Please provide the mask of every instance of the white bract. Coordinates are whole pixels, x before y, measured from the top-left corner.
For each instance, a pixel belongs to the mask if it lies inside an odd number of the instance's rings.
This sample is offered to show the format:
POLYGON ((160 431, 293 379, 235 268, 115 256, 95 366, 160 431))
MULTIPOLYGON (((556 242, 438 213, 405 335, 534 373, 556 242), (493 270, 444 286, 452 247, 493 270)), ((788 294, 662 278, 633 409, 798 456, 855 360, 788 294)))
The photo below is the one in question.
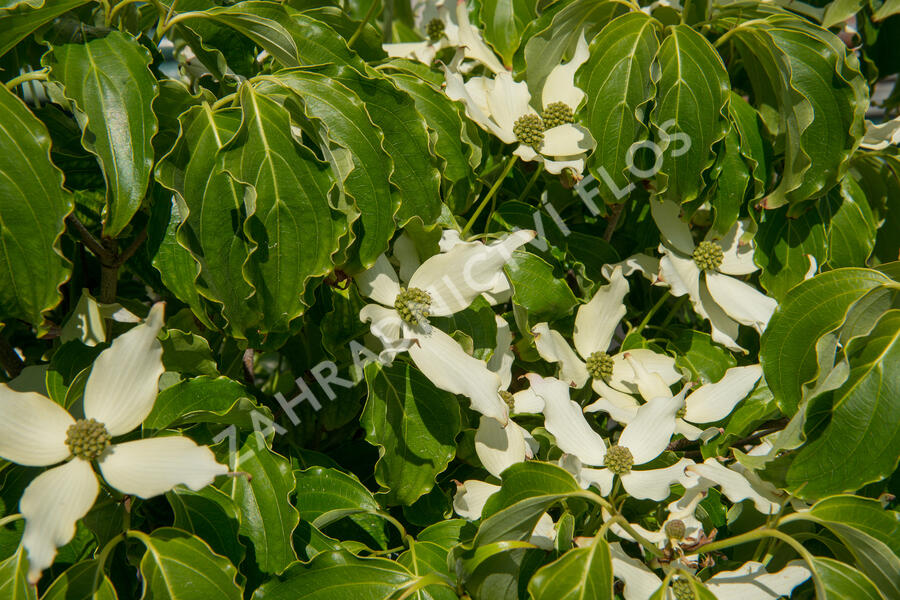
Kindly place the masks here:
POLYGON ((626 310, 623 299, 630 289, 620 267, 616 267, 609 274, 610 284, 600 287, 590 301, 580 306, 576 314, 573 338, 576 354, 561 334, 549 328, 548 323, 539 323, 532 328, 538 352, 543 359, 560 365, 559 377, 580 389, 590 379, 594 391, 611 402, 620 404, 634 401, 629 394, 638 392, 637 377, 633 366, 636 362, 644 369, 659 376, 668 385, 674 384, 683 377, 676 369, 674 358, 645 349, 634 349, 624 353, 612 353, 613 336, 626 310), (630 361, 625 359, 626 353, 631 357, 630 361))
POLYGON ((468 307, 476 297, 495 286, 499 277, 503 277, 502 269, 516 248, 533 239, 535 231, 518 231, 493 244, 461 245, 425 260, 412 274, 406 288, 401 287, 396 272, 383 253, 371 268, 355 277, 361 294, 379 303, 366 305, 360 312, 361 321, 371 322, 371 331, 386 347, 395 351, 406 350, 417 367, 437 388, 469 397, 473 410, 506 425, 508 412, 506 404, 500 397, 501 380, 497 374, 488 369, 486 363, 466 353, 454 339, 429 323, 429 317, 449 316, 468 307))
POLYGON ((147 498, 165 493, 181 483, 197 491, 228 471, 227 467, 217 462, 209 449, 181 436, 161 437, 111 444, 110 439, 126 434, 138 427, 151 412, 158 392, 158 380, 163 372, 162 351, 157 335, 162 328, 164 304, 157 304, 152 309, 146 321, 120 336, 96 359, 86 384, 83 401, 85 418, 77 421, 62 407, 43 395, 32 392, 18 392, 0 383, 0 457, 25 466, 48 466, 63 463, 38 475, 24 491, 19 508, 26 521, 22 544, 29 553, 29 582, 36 583, 44 570, 52 564, 58 548, 73 539, 76 524, 92 507, 99 491, 94 462, 107 483, 124 494, 147 498))
MULTIPOLYGON (((729 368, 718 382, 704 384, 685 397, 683 412, 676 415, 675 433, 680 434, 691 440, 699 439, 704 431, 693 424, 715 423, 728 416, 740 402, 751 392, 762 375, 762 368, 758 365, 729 368)), ((603 411, 620 423, 627 424, 635 418, 640 405, 636 399, 630 395, 620 394, 616 396, 604 396, 586 407, 585 412, 603 411)), ((632 365, 639 391, 646 401, 658 397, 673 397, 668 385, 657 373, 650 372, 629 356, 626 360, 632 365)), ((681 393, 687 392, 687 386, 681 393)))
POLYGON ((675 414, 683 404, 681 395, 671 398, 657 398, 641 406, 632 422, 625 427, 617 443, 608 448, 603 438, 590 427, 580 406, 569 398, 569 385, 557 379, 528 374, 533 391, 544 401, 545 428, 555 437, 556 446, 571 457, 562 463, 585 488, 594 483, 605 497, 612 489, 614 476, 618 475, 625 490, 635 498, 660 501, 669 496, 671 484, 683 480, 685 467, 695 464, 690 459, 683 459, 672 465, 657 469, 633 470, 634 467, 648 463, 660 455, 669 443, 675 427, 675 414))
POLYGON ((735 351, 746 352, 736 341, 740 324, 754 327, 760 334, 765 329, 777 305, 776 301, 735 277, 749 274, 759 270, 753 261, 753 246, 741 240, 745 232, 745 224, 738 220, 722 239, 715 239, 711 229, 706 239, 698 244, 694 243, 689 226, 680 217, 680 207, 672 201, 651 201, 651 213, 664 239, 658 250, 664 255, 660 260, 660 280, 669 287, 674 296, 688 295, 697 314, 710 321, 712 339, 735 351))
POLYGON ((545 80, 541 93, 540 114, 531 104, 531 95, 525 82, 516 82, 507 71, 497 72, 494 77, 473 77, 465 81, 458 68, 462 57, 458 54, 449 66, 444 67, 447 95, 453 100, 460 101, 465 105, 466 115, 481 127, 507 144, 518 144, 514 154, 524 160, 542 162, 549 173, 560 174, 566 167, 579 176, 583 172, 586 153, 594 147, 594 141, 586 129, 574 123, 574 116, 586 94, 574 84, 575 71, 589 58, 588 47, 582 32, 572 59, 554 68, 545 80))

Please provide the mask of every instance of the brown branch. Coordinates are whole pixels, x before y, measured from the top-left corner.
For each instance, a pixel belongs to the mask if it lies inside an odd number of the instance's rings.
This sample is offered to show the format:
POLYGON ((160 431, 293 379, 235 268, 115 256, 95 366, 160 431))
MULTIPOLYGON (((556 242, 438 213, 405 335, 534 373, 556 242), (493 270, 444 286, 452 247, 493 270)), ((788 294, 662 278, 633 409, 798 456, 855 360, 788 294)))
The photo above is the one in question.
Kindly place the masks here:
POLYGON ((114 262, 114 266, 119 267, 121 266, 136 253, 139 248, 148 237, 148 230, 145 228, 135 239, 132 243, 114 262))
POLYGON ((109 262, 114 259, 109 255, 107 250, 103 245, 85 226, 73 213, 69 215, 66 219, 67 224, 77 231, 83 243, 87 247, 103 262, 109 262))
POLYGON ((624 209, 624 203, 612 205, 610 209, 610 215, 607 220, 607 226, 603 237, 605 241, 609 242, 617 226, 624 209))
POLYGON ((24 363, 14 349, 5 338, 0 337, 0 365, 9 375, 11 379, 17 377, 25 367, 24 363))

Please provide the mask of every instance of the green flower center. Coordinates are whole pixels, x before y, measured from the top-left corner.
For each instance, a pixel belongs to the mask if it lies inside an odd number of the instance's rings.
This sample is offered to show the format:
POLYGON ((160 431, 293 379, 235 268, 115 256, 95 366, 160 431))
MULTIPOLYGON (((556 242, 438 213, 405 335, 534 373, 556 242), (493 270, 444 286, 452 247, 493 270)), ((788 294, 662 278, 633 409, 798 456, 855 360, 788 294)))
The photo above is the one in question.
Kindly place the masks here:
POLYGON ((607 353, 602 351, 598 351, 591 354, 586 361, 586 369, 593 379, 608 379, 613 375, 614 363, 613 358, 607 353))
POLYGON ((683 405, 683 407, 679 409, 676 413, 676 418, 680 418, 682 419, 685 417, 687 409, 683 405))
POLYGON ((430 294, 418 288, 411 288, 407 289, 402 289, 395 299, 394 306, 403 320, 412 325, 427 325, 430 314, 430 308, 432 300, 430 294))
POLYGON ((498 391, 500 396, 507 405, 511 412, 514 410, 514 398, 513 394, 505 390, 498 391))
POLYGON ((445 23, 440 19, 435 18, 428 22, 426 26, 426 34, 431 42, 437 42, 444 36, 445 30, 445 23))
POLYGON ((664 527, 664 531, 668 538, 675 540, 680 540, 684 538, 686 531, 685 523, 681 520, 675 519, 667 522, 664 527))
POLYGON ((717 269, 722 264, 723 258, 723 250, 721 246, 714 242, 706 241, 702 241, 695 249, 692 255, 693 260, 699 269, 706 271, 717 269))
POLYGON ((110 445, 111 437, 104 424, 92 419, 80 419, 68 428, 67 432, 66 443, 73 455, 86 460, 92 460, 101 455, 110 445))
POLYGON ((695 594, 692 586, 688 579, 682 578, 673 580, 672 585, 672 590, 674 595, 677 600, 695 600, 695 594))
POLYGON ((515 121, 513 127, 513 131, 518 141, 523 144, 536 149, 543 143, 543 134, 544 128, 540 117, 534 114, 526 114, 515 121))
POLYGON ((574 122, 574 114, 573 109, 563 102, 555 102, 549 104, 544 110, 542 116, 545 128, 548 129, 561 125, 574 122))
POLYGON ((634 463, 633 456, 629 449, 623 446, 613 445, 607 451, 604 462, 605 466, 613 473, 621 476, 629 473, 634 463))

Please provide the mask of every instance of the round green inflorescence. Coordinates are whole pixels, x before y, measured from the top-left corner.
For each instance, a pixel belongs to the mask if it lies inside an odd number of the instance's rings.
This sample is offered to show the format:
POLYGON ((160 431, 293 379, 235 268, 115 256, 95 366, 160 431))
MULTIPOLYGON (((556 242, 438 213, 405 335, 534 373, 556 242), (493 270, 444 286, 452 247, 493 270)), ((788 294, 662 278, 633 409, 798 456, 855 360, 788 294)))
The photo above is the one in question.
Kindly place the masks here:
POLYGON ((684 578, 677 578, 672 583, 672 590, 674 595, 677 600, 695 600, 695 594, 692 586, 689 580, 684 578))
POLYGON ((561 125, 574 122, 574 111, 566 104, 562 102, 555 102, 547 105, 544 110, 542 116, 543 122, 545 129, 549 129, 561 125))
POLYGON ((67 429, 66 443, 73 455, 86 460, 92 460, 101 455, 110 445, 111 437, 104 424, 92 419, 81 419, 67 429))
POLYGON ((676 412, 676 418, 680 418, 682 419, 686 416, 687 409, 684 405, 676 412))
POLYGON ((604 461, 605 466, 613 473, 621 476, 629 473, 634 463, 633 455, 629 449, 623 446, 613 445, 607 451, 604 461))
POLYGON ((440 19, 435 18, 428 22, 426 26, 426 34, 431 42, 437 42, 444 36, 445 30, 445 23, 440 19))
POLYGON ((511 412, 514 410, 514 398, 513 394, 505 390, 498 391, 500 396, 507 405, 511 412))
POLYGON ((513 131, 518 141, 523 144, 536 149, 543 143, 543 135, 544 127, 540 117, 534 114, 526 114, 515 121, 513 127, 513 131))
POLYGON ((721 246, 714 242, 702 241, 695 249, 692 255, 693 260, 699 269, 706 271, 713 270, 719 267, 723 261, 723 250, 721 246))
POLYGON ((586 360, 586 369, 593 379, 608 379, 613 375, 614 362, 612 358, 608 353, 602 351, 593 352, 586 360))
POLYGON ((668 538, 675 540, 681 540, 685 537, 686 529, 684 522, 678 519, 674 519, 667 522, 664 527, 664 531, 668 538))
POLYGON ((417 288, 409 288, 401 291, 395 299, 394 306, 403 320, 412 325, 427 325, 432 299, 429 293, 417 288))

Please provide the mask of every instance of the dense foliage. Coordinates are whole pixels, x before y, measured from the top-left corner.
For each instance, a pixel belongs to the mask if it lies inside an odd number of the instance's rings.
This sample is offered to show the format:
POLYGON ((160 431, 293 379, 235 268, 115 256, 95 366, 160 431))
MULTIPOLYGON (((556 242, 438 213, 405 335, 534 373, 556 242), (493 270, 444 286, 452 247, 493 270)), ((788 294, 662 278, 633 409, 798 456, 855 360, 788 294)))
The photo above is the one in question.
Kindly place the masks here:
POLYGON ((900 446, 900 90, 900 1, 744 2, 609 0, 305 0, 0 0, 0 253, 0 600, 113 598, 370 600, 643 599, 900 599, 900 517, 896 497, 900 446))

